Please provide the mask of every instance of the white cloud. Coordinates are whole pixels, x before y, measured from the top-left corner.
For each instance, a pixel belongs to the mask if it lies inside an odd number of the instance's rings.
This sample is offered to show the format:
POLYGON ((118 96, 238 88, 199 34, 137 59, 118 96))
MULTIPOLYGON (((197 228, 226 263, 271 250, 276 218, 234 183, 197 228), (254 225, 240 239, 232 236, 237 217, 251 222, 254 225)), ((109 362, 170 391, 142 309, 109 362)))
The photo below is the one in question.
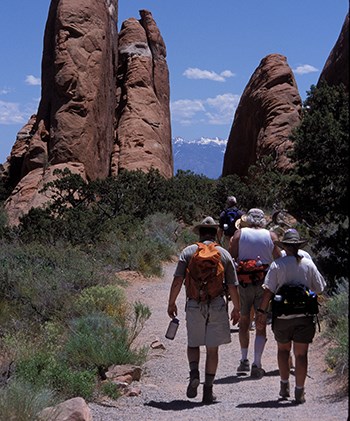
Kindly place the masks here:
POLYGON ((234 114, 237 107, 240 99, 240 95, 228 94, 222 94, 224 95, 219 95, 213 98, 208 98, 205 103, 208 105, 206 115, 208 119, 208 124, 216 125, 229 124, 233 121, 234 114))
POLYGON ((318 69, 311 65, 305 64, 306 65, 301 65, 297 67, 294 69, 293 70, 294 73, 300 75, 306 74, 319 71, 318 70, 318 69))
POLYGON ((16 124, 23 123, 26 121, 25 116, 27 116, 27 113, 22 113, 24 112, 20 111, 19 104, 15 103, 0 101, 0 124, 16 124))
POLYGON ((183 120, 181 119, 187 120, 191 119, 194 115, 200 112, 204 112, 205 108, 202 100, 190 100, 184 99, 186 100, 179 100, 171 103, 171 112, 173 116, 175 116, 178 121, 183 120))
POLYGON ((37 86, 41 84, 41 79, 36 77, 32 75, 27 75, 25 80, 26 84, 33 86, 37 86))
POLYGON ((227 94, 219 95, 215 97, 202 100, 179 100, 171 103, 171 115, 173 120, 184 126, 188 126, 197 124, 222 125, 231 124, 233 120, 234 114, 241 96, 228 93, 227 94))
POLYGON ((6 87, 5 87, 1 89, 0 90, 0 95, 6 95, 10 93, 11 91, 11 89, 6 87))
POLYGON ((183 76, 187 77, 189 79, 203 79, 221 82, 225 82, 227 78, 232 77, 234 76, 234 72, 233 74, 230 70, 225 70, 219 74, 213 71, 203 70, 196 68, 189 68, 184 71, 183 76))

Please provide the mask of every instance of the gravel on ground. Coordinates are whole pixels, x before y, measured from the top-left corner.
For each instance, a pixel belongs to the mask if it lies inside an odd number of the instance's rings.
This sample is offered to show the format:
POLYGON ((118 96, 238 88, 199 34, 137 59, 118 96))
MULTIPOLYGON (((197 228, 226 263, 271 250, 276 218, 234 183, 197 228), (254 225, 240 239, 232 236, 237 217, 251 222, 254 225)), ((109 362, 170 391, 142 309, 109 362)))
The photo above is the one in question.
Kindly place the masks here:
MULTIPOLYGON (((125 290, 131 302, 140 301, 149 306, 152 314, 136 341, 136 345, 146 345, 150 348, 149 357, 143 368, 143 374, 141 380, 132 384, 141 389, 140 396, 130 397, 124 396, 115 401, 110 400, 103 404, 89 403, 94 421, 173 421, 178 418, 184 421, 220 420, 269 421, 308 421, 312 420, 323 421, 348 421, 348 396, 344 394, 336 376, 328 371, 324 359, 328 344, 318 331, 309 352, 309 367, 305 390, 306 403, 298 406, 293 401, 295 376, 291 375, 291 399, 279 400, 279 376, 277 364, 277 348, 270 326, 268 326, 268 338, 262 360, 266 375, 260 380, 235 375, 240 356, 237 326, 232 326, 231 333, 232 343, 219 347, 219 365, 214 386, 214 392, 219 400, 214 405, 205 405, 201 404, 202 392, 202 384, 198 390, 198 396, 193 399, 186 398, 186 391, 189 375, 186 353, 186 331, 184 310, 185 296, 183 289, 178 299, 180 325, 175 340, 169 340, 164 337, 170 319, 167 314, 167 304, 169 291, 175 266, 174 262, 165 265, 162 278, 144 278, 132 272, 125 278, 130 280, 125 290), (151 349, 151 342, 158 340, 164 345, 164 349, 151 349)), ((205 348, 202 348, 200 366, 201 382, 204 378, 205 348)), ((250 333, 249 361, 253 360, 253 345, 255 331, 250 333)))

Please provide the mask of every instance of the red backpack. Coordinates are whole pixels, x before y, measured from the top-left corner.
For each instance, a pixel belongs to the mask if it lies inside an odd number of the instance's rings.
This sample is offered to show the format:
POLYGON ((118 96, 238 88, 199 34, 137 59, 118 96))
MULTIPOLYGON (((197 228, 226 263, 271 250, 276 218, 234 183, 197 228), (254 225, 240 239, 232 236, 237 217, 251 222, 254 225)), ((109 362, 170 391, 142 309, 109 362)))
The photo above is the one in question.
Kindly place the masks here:
POLYGON ((214 298, 225 294, 224 273, 224 267, 221 261, 221 252, 215 247, 219 244, 213 242, 207 245, 198 241, 198 248, 192 257, 188 265, 186 272, 185 283, 186 293, 187 297, 197 300, 198 302, 209 301, 214 298))

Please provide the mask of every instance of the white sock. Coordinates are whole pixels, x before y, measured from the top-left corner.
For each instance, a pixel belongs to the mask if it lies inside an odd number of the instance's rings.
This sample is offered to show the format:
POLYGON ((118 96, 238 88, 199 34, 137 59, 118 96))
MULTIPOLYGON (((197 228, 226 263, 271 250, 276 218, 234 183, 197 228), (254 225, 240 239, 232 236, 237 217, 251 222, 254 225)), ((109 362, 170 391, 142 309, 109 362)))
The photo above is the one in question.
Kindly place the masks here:
POLYGON ((257 367, 261 368, 261 360, 263 351, 265 346, 266 340, 267 339, 263 336, 257 336, 255 337, 254 350, 254 363, 257 367))

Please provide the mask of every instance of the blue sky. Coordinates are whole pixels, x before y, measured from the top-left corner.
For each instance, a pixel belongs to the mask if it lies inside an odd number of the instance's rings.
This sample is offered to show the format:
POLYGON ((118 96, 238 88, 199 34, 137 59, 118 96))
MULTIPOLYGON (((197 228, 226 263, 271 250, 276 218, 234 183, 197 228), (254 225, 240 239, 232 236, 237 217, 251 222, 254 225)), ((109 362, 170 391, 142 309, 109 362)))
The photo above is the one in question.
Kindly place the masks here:
MULTIPOLYGON (((175 0, 119 0, 119 15, 118 30, 123 21, 130 17, 139 18, 139 10, 144 9, 151 11, 164 39, 167 49, 167 61, 170 73, 172 136, 191 140, 203 137, 218 137, 224 139, 228 137, 240 96, 262 58, 269 54, 278 53, 286 56, 288 63, 294 72, 301 96, 304 100, 311 85, 316 83, 327 58, 337 39, 349 7, 349 0, 215 0, 175 0)), ((1 59, 0 74, 0 163, 4 163, 20 129, 37 110, 41 94, 40 85, 43 36, 50 0, 0 0, 0 55, 1 59)))

